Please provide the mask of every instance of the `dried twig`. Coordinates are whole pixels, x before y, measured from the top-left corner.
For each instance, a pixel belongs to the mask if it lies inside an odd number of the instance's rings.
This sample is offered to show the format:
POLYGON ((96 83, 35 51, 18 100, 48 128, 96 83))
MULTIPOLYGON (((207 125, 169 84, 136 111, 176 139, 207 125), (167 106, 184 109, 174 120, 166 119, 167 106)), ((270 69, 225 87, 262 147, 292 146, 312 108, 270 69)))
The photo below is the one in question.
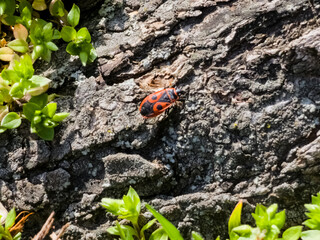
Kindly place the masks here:
POLYGON ((52 226, 54 220, 53 217, 55 213, 53 212, 52 212, 45 223, 41 229, 38 233, 32 240, 40 240, 44 239, 44 238, 48 233, 52 226))
POLYGON ((60 238, 64 233, 69 226, 70 226, 70 222, 68 223, 66 223, 61 229, 58 235, 57 235, 53 232, 50 236, 52 240, 60 240, 60 238))

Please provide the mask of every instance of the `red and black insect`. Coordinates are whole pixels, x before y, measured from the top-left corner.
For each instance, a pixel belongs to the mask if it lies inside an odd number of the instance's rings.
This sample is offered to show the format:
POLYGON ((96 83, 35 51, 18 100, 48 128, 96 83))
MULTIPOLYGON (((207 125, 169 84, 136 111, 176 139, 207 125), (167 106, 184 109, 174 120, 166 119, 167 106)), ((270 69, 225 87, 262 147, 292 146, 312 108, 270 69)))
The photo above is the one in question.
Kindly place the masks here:
POLYGON ((170 107, 174 102, 178 100, 181 94, 181 90, 180 89, 172 88, 167 88, 162 90, 161 90, 151 94, 144 99, 140 105, 139 109, 144 118, 149 118, 154 117, 160 114, 170 107))

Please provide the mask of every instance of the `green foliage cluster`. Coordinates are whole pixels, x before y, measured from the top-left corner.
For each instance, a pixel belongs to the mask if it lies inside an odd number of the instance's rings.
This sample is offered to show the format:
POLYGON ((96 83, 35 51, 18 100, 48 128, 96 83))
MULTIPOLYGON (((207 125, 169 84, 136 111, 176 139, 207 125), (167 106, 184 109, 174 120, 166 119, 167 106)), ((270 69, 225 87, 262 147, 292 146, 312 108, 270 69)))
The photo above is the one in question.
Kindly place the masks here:
POLYGON ((2 28, 0 40, 0 133, 20 126, 22 117, 29 120, 31 124, 31 132, 37 134, 42 138, 46 140, 52 140, 54 135, 54 128, 69 114, 63 113, 56 114, 56 103, 48 103, 53 100, 53 96, 42 95, 48 90, 51 80, 42 76, 34 75, 33 63, 38 59, 40 59, 50 62, 52 52, 58 50, 58 46, 53 41, 61 38, 68 43, 66 50, 69 54, 79 56, 83 65, 93 62, 97 56, 94 48, 91 43, 91 37, 87 28, 83 27, 77 31, 75 28, 78 25, 80 17, 80 8, 74 4, 72 8, 69 12, 65 9, 62 0, 53 0, 49 1, 41 0, 0 0, 0 29, 2 28), (40 18, 39 11, 43 11, 49 8, 48 15, 51 22, 48 22, 40 18), (20 110, 23 105, 23 112, 20 110), (47 102, 43 102, 46 98, 47 102))
MULTIPOLYGON (((0 225, 0 239, 7 240, 20 240, 21 238, 21 232, 16 233, 13 237, 12 234, 10 231, 10 229, 14 226, 16 217, 16 213, 14 208, 10 210, 6 217, 4 226, 2 225, 0 225)), ((0 214, 0 220, 2 216, 0 214)))
POLYGON ((274 204, 267 208, 265 206, 258 204, 255 211, 252 215, 256 224, 256 228, 248 225, 241 225, 240 217, 241 218, 242 203, 239 203, 234 210, 229 221, 229 234, 230 240, 253 240, 257 239, 270 240, 296 240, 300 239, 305 240, 311 240, 320 239, 320 192, 316 196, 312 196, 312 204, 305 204, 305 208, 310 212, 306 212, 306 216, 310 219, 308 219, 302 223, 311 230, 302 231, 304 226, 294 226, 287 229, 283 232, 282 237, 279 236, 286 219, 285 210, 277 213, 278 205, 274 204))
POLYGON ((141 202, 139 197, 135 190, 131 186, 127 195, 123 195, 123 199, 102 198, 101 205, 106 208, 107 211, 117 216, 121 219, 125 219, 131 222, 133 226, 127 225, 121 225, 116 221, 116 226, 108 228, 107 232, 113 235, 116 235, 120 237, 120 239, 132 240, 137 239, 142 240, 146 240, 144 231, 148 229, 158 220, 162 226, 156 230, 150 235, 149 240, 164 240, 170 238, 170 239, 181 240, 183 239, 180 234, 178 230, 166 219, 160 214, 154 210, 151 206, 147 204, 146 206, 148 210, 157 218, 152 220, 147 223, 142 227, 139 226, 138 221, 140 214, 141 206, 141 202))
MULTIPOLYGON (((279 237, 281 230, 285 223, 286 218, 285 211, 277 212, 278 208, 277 203, 267 207, 260 204, 257 205, 255 211, 252 215, 255 221, 255 227, 245 224, 241 224, 242 201, 239 202, 233 211, 229 219, 228 226, 229 240, 296 240, 300 239, 305 240, 311 240, 320 239, 320 192, 316 196, 312 196, 312 204, 305 204, 306 209, 310 212, 306 213, 308 219, 302 223, 310 229, 303 232, 303 226, 294 226, 289 228, 283 232, 282 237, 279 237)), ((116 221, 116 226, 108 228, 107 232, 118 237, 118 239, 127 240, 146 240, 144 231, 152 226, 157 219, 160 224, 162 226, 150 234, 149 240, 184 240, 177 228, 159 213, 147 204, 146 206, 156 219, 151 220, 141 228, 138 224, 138 220, 141 206, 140 199, 134 189, 130 187, 128 194, 124 196, 122 200, 118 199, 103 198, 101 204, 109 212, 117 216, 121 219, 125 219, 130 221, 133 227, 129 225, 121 225, 116 221)), ((205 240, 198 232, 192 232, 192 239, 197 240, 205 240)), ((220 240, 219 235, 215 240, 220 240)))

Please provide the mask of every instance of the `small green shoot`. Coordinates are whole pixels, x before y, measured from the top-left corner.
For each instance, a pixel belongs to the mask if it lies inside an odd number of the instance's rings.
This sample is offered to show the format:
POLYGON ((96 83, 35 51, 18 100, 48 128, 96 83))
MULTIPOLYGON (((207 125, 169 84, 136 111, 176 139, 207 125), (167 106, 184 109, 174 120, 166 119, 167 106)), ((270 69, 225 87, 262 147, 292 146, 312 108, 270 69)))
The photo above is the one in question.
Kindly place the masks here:
POLYGON ((31 42, 33 45, 32 59, 37 60, 35 59, 41 58, 49 63, 51 59, 51 55, 52 51, 57 51, 58 47, 51 41, 60 38, 60 34, 56 34, 57 30, 53 29, 52 27, 53 27, 52 23, 48 23, 41 19, 35 19, 37 20, 33 20, 30 29, 30 38, 31 42))
POLYGON ((242 205, 243 205, 242 201, 239 201, 239 202, 234 209, 229 219, 228 226, 228 231, 230 236, 232 231, 235 227, 237 227, 241 225, 241 219, 242 205))
POLYGON ((84 67, 88 63, 92 63, 96 59, 97 55, 95 50, 91 43, 91 37, 88 28, 84 27, 77 31, 75 30, 75 26, 77 26, 79 22, 80 14, 80 9, 74 4, 72 8, 67 17, 68 24, 72 26, 64 26, 61 31, 61 36, 64 41, 69 42, 67 46, 66 51, 70 54, 79 56, 84 67))
POLYGON ((162 226, 163 228, 166 232, 170 239, 183 240, 183 239, 179 231, 175 226, 159 213, 149 205, 147 204, 146 203, 146 208, 150 211, 159 222, 162 226))
MULTIPOLYGON (((55 103, 49 103, 50 98, 44 106, 40 106, 31 99, 44 93, 48 90, 51 80, 45 77, 34 75, 33 63, 38 59, 40 59, 50 62, 53 51, 57 51, 58 47, 53 41, 62 37, 58 29, 62 28, 62 34, 69 44, 67 50, 70 54, 79 56, 83 65, 94 61, 97 56, 91 42, 91 37, 88 30, 84 27, 77 31, 74 28, 79 24, 80 18, 80 9, 74 3, 69 13, 65 10, 64 5, 62 0, 0 0, 0 31, 1 29, 1 24, 9 25, 1 33, 0 60, 3 64, 0 64, 0 133, 4 132, 8 129, 12 129, 20 126, 21 120, 26 116, 22 114, 22 109, 28 116, 32 115, 32 118, 27 118, 31 123, 31 131, 46 140, 52 140, 54 133, 54 129, 62 120, 68 116, 68 113, 54 113, 57 107, 55 103), (44 14, 39 14, 39 11, 45 11, 47 8, 52 17, 49 23, 39 17, 48 15, 44 14)), ((46 18, 50 20, 50 16, 46 18)))
POLYGON ((204 239, 199 233, 192 231, 192 240, 204 240, 204 239))
MULTIPOLYGON (((11 230, 14 228, 15 228, 16 213, 14 208, 10 210, 5 219, 4 227, 3 225, 0 225, 0 239, 7 240, 20 240, 21 238, 21 232, 18 232, 11 230)), ((21 229, 19 230, 21 231, 21 229)))
MULTIPOLYGON (((320 239, 320 231, 319 227, 320 217, 320 193, 312 197, 312 204, 307 204, 305 205, 309 212, 305 214, 310 218, 303 223, 312 230, 303 231, 303 226, 293 226, 284 231, 281 238, 279 238, 280 232, 285 222, 285 211, 277 212, 278 207, 276 203, 267 208, 259 203, 254 212, 252 215, 256 223, 256 227, 244 224, 241 225, 241 214, 243 204, 241 200, 234 209, 229 219, 228 225, 229 239, 232 240, 300 240, 313 240, 320 239)), ((107 229, 108 233, 119 236, 121 240, 128 239, 133 239, 146 240, 144 231, 152 226, 157 219, 161 226, 161 227, 152 232, 148 240, 166 240, 170 239, 179 240, 184 240, 177 228, 159 213, 150 206, 151 205, 146 204, 146 208, 157 218, 152 220, 142 227, 139 235, 137 230, 141 228, 136 224, 136 226, 132 223, 131 218, 126 218, 126 219, 131 221, 133 227, 128 225, 120 225, 117 221, 116 226, 107 229)), ((101 205, 106 208, 108 212, 118 215, 122 214, 123 209, 125 204, 123 200, 104 198, 102 201, 101 205)), ((192 240, 205 240, 199 233, 192 231, 192 240)), ((129 198, 139 198, 131 186, 127 196, 132 196, 129 198)), ((131 201, 131 207, 139 203, 140 205, 140 198, 139 201, 131 201)), ((220 240, 220 235, 215 239, 220 240)), ((125 218, 124 215, 120 218, 125 218)))
POLYGON ((19 127, 21 123, 21 119, 19 115, 18 114, 14 112, 9 112, 11 113, 8 113, 2 118, 0 128, 0 134, 8 129, 13 129, 19 127))
POLYGON ((1 76, 4 81, 4 83, 11 87, 9 93, 12 98, 23 98, 28 92, 32 95, 38 95, 46 91, 51 80, 41 76, 33 75, 34 71, 31 58, 27 53, 20 58, 20 62, 17 61, 16 60, 12 70, 10 69, 6 69, 2 71, 1 76), (40 88, 43 91, 39 91, 40 88))
POLYGON ((58 126, 60 122, 64 120, 69 114, 64 112, 62 113, 56 113, 57 104, 53 102, 48 104, 48 94, 43 94, 38 96, 32 97, 28 103, 24 104, 23 109, 23 113, 27 119, 31 122, 31 132, 36 134, 45 140, 53 140, 54 134, 54 127, 58 126))
POLYGON ((14 25, 15 21, 15 17, 13 15, 15 11, 15 0, 1 0, 0 3, 0 19, 1 23, 0 24, 2 23, 6 25, 14 25))

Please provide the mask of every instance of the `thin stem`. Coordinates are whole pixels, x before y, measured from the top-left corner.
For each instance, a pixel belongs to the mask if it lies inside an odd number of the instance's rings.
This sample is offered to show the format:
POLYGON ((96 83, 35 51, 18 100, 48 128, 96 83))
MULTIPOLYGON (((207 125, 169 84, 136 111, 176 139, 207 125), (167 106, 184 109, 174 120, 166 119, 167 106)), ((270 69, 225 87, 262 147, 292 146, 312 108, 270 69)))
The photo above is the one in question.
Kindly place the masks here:
POLYGON ((133 226, 136 231, 138 235, 139 240, 141 239, 140 232, 140 228, 137 222, 137 221, 133 222, 132 221, 133 226))

